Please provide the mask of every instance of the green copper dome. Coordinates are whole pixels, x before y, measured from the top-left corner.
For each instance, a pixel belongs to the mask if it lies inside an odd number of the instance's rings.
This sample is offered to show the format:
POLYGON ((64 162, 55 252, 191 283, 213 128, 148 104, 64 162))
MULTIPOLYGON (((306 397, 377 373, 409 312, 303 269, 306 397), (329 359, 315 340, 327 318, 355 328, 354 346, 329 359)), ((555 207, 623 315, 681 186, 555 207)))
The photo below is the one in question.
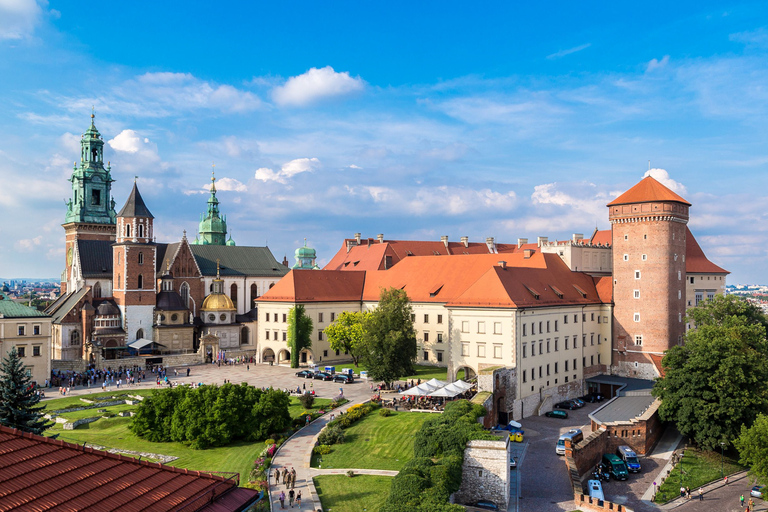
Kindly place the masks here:
POLYGON ((319 269, 315 262, 316 260, 316 250, 307 246, 305 238, 304 242, 304 246, 297 249, 296 248, 295 255, 296 262, 292 268, 295 269, 319 269))
POLYGON ((206 213, 202 215, 199 225, 199 234, 193 242, 196 245, 221 245, 234 246, 235 244, 231 237, 227 241, 227 229, 226 216, 221 215, 219 208, 219 202, 216 196, 215 175, 212 173, 211 181, 210 196, 208 200, 208 205, 206 213))

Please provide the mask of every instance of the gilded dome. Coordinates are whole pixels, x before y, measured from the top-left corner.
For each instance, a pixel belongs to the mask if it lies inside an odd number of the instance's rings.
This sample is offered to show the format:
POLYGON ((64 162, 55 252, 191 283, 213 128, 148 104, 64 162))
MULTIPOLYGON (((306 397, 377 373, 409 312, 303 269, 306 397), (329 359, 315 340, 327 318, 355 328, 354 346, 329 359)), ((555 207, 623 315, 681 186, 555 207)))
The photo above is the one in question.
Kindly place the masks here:
POLYGON ((225 310, 235 311, 236 309, 231 299, 224 294, 216 293, 212 293, 205 298, 203 303, 201 309, 207 311, 227 311, 225 310))

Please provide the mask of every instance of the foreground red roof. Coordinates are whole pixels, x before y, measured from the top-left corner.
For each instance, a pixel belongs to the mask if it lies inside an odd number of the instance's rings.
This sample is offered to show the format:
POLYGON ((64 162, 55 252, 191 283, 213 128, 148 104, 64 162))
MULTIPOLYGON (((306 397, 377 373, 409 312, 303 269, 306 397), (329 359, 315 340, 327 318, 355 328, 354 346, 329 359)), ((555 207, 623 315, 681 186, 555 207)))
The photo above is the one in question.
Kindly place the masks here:
POLYGON ((728 274, 731 273, 713 263, 708 259, 689 229, 686 226, 686 273, 705 273, 728 274))
POLYGON ((690 203, 652 177, 648 176, 611 202, 607 206, 660 201, 669 201, 678 202, 690 206, 690 203))
POLYGON ((315 302, 340 302, 361 301, 367 272, 358 271, 324 270, 293 269, 277 283, 263 295, 259 297, 256 301, 269 302, 290 302, 294 303, 315 302))
MULTIPOLYGON (((237 473, 227 477, 172 467, 93 449, 0 426, 0 511, 37 511, 46 510, 107 512, 115 510, 128 511, 200 511, 238 487, 237 473)), ((246 495, 240 494, 239 506, 229 510, 236 510, 254 499, 257 491, 250 491, 246 495)))

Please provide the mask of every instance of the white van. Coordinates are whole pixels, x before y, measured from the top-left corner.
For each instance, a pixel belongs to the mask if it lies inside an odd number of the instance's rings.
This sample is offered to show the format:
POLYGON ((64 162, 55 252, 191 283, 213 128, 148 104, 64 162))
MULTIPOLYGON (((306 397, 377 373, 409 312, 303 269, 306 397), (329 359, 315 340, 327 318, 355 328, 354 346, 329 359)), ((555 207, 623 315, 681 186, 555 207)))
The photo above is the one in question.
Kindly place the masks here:
POLYGON ((604 495, 601 483, 599 480, 589 480, 588 483, 589 496, 600 501, 604 501, 604 495))
POLYGON ((571 440, 572 446, 583 440, 583 432, 579 429, 572 429, 565 433, 560 436, 557 442, 556 449, 556 453, 559 455, 565 455, 565 445, 564 441, 567 439, 571 440))

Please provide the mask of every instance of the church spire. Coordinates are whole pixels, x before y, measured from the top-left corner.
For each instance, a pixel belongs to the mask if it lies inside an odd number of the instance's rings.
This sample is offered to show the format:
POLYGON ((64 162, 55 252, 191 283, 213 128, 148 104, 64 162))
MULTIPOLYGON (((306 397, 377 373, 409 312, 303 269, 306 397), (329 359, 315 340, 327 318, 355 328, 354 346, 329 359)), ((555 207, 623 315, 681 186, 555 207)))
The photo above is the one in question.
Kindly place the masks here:
POLYGON ((193 244, 200 245, 235 245, 234 240, 230 237, 227 241, 227 228, 226 217, 221 215, 219 208, 219 202, 216 193, 215 163, 213 166, 211 177, 210 194, 207 204, 207 211, 202 217, 199 224, 199 233, 193 244))

